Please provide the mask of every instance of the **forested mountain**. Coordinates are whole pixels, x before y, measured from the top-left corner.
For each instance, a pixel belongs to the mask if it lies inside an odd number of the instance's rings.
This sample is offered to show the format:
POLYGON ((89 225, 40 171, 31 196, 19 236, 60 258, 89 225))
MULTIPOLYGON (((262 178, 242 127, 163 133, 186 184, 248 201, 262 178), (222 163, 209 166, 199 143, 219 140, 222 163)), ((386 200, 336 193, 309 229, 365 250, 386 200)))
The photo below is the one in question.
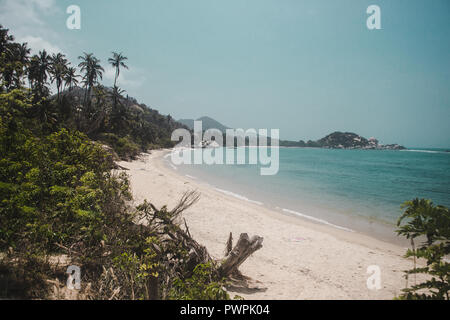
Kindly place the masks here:
MULTIPOLYGON (((214 119, 207 116, 203 116, 195 120, 197 121, 201 121, 202 123, 202 130, 204 131, 210 129, 217 129, 224 133, 225 133, 226 129, 230 128, 222 124, 214 119)), ((189 129, 193 130, 194 128, 194 120, 192 119, 179 119, 178 122, 188 127, 189 129)))
POLYGON ((83 101, 88 95, 86 88, 76 87, 61 93, 60 102, 64 109, 61 120, 61 124, 72 129, 76 129, 85 133, 92 139, 106 144, 112 147, 120 157, 125 158, 133 157, 144 150, 161 147, 170 147, 174 145, 170 138, 171 134, 174 129, 185 126, 177 122, 169 115, 164 115, 131 97, 123 93, 120 88, 109 88, 97 85, 90 94, 90 107, 83 113, 83 101))

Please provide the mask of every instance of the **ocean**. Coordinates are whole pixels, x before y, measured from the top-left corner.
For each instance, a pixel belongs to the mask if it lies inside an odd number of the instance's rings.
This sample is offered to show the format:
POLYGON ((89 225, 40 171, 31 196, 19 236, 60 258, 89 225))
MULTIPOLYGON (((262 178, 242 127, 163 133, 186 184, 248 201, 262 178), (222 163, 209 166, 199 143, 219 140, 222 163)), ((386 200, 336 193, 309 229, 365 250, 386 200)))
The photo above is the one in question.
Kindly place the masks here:
MULTIPOLYGON (((440 149, 412 149, 400 151, 388 150, 352 150, 301 148, 279 148, 279 172, 274 176, 260 176, 260 165, 187 165, 171 166, 182 174, 206 182, 219 191, 246 201, 271 208, 282 214, 296 216, 300 219, 307 219, 315 223, 329 225, 336 228, 368 234, 384 241, 395 242, 401 241, 395 234, 396 222, 402 212, 400 207, 403 202, 417 197, 430 199, 436 204, 450 206, 450 153, 440 149)), ((170 162, 170 156, 165 159, 170 162)))

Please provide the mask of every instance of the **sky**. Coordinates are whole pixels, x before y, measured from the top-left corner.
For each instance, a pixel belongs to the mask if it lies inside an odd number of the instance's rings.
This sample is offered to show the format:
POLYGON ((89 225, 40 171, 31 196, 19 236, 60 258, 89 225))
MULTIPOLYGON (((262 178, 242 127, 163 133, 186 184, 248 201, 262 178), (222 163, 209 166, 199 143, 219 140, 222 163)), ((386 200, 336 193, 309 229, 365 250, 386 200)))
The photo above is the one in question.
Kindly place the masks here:
POLYGON ((383 143, 398 143, 410 147, 450 147, 450 0, 304 0, 193 0, 135 0, 129 1, 107 0, 0 0, 0 23, 11 30, 19 41, 28 43, 36 52, 43 49, 66 54, 74 64, 78 64, 77 57, 84 52, 93 52, 105 66, 104 85, 112 86, 115 71, 106 64, 112 50, 127 55, 130 69, 121 71, 118 85, 140 102, 176 119, 209 116, 232 128, 280 129, 280 138, 294 140, 316 140, 334 131, 351 131, 366 137, 376 137, 383 143), (66 27, 68 5, 78 5, 81 10, 81 30, 71 30, 66 27), (368 5, 378 5, 381 12, 381 30, 369 30, 366 25, 368 5))

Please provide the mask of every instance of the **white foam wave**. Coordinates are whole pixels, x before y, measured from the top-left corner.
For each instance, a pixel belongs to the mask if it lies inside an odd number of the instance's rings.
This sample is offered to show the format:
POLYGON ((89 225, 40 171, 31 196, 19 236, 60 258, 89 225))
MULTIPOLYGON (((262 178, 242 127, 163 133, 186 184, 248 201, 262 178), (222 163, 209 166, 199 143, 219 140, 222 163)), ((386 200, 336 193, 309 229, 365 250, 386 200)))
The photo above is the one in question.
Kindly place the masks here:
POLYGON ((450 154, 449 152, 438 151, 430 150, 421 150, 410 149, 406 150, 401 150, 399 151, 406 152, 412 152, 429 153, 443 153, 448 154, 446 153, 450 154))
POLYGON ((343 230, 351 232, 353 232, 355 231, 344 227, 343 227, 333 224, 325 220, 317 218, 295 211, 283 208, 282 211, 295 215, 320 223, 327 225, 343 230))
POLYGON ((170 162, 168 162, 169 164, 172 168, 172 169, 177 170, 178 168, 170 162))
POLYGON ((225 190, 217 188, 214 188, 218 191, 228 195, 248 202, 260 205, 263 205, 263 203, 258 201, 248 199, 247 197, 234 193, 230 191, 225 190))

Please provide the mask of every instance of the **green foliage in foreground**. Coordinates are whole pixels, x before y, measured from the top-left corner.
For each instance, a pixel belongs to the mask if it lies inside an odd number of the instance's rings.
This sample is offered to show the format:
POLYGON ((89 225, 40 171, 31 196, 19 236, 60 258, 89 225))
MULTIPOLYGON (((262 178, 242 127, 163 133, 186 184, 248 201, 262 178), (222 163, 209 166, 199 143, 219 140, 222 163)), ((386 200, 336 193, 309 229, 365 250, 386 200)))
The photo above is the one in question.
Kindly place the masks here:
POLYGON ((214 282, 214 269, 210 262, 206 264, 201 264, 197 265, 191 277, 187 279, 183 280, 179 278, 175 279, 173 287, 169 295, 169 299, 186 300, 229 300, 230 298, 227 292, 223 289, 224 283, 223 281, 219 282, 214 282))
POLYGON ((450 264, 448 261, 450 253, 450 213, 449 209, 443 206, 435 206, 430 200, 420 199, 415 199, 404 203, 405 213, 399 218, 397 234, 404 236, 412 241, 412 249, 407 250, 406 257, 413 257, 415 262, 418 257, 426 260, 426 267, 415 267, 411 270, 406 271, 406 277, 416 274, 423 274, 429 276, 429 279, 421 283, 413 285, 411 288, 404 289, 404 293, 400 298, 407 299, 444 299, 449 300, 450 284, 450 264), (414 239, 418 239, 423 242, 416 248, 414 239))
POLYGON ((27 91, 16 89, 7 93, 0 93, 0 279, 2 298, 47 298, 49 293, 45 279, 60 278, 63 283, 66 276, 63 269, 50 263, 50 257, 66 255, 71 264, 79 265, 83 271, 83 284, 91 283, 90 290, 85 292, 85 297, 93 299, 148 299, 201 297, 206 299, 229 298, 215 274, 192 264, 189 255, 189 247, 183 239, 175 236, 181 229, 174 221, 182 209, 168 211, 165 207, 158 209, 146 202, 134 209, 130 204, 131 197, 127 175, 114 173, 111 155, 100 145, 92 141, 82 132, 60 129, 47 134, 36 122, 32 115, 33 104, 29 101, 27 91), (136 225, 136 221, 150 221, 147 226, 136 225))
POLYGON ((132 205, 128 176, 114 172, 114 154, 93 140, 109 144, 122 158, 128 158, 150 147, 171 146, 169 134, 176 125, 172 119, 122 96, 122 91, 115 86, 112 92, 95 82, 102 70, 98 59, 87 53, 83 59, 85 89, 72 87, 77 81, 72 68, 69 75, 68 61, 60 54, 50 56, 44 51, 30 58, 26 44, 18 44, 0 25, 0 298, 65 298, 51 292, 49 282, 57 279, 64 284, 67 278, 65 272, 68 265, 78 265, 82 271, 82 287, 79 298, 98 299, 167 299, 175 284, 178 298, 192 295, 192 288, 208 288, 204 297, 228 297, 214 273, 207 277, 193 271, 199 263, 189 255, 189 240, 175 221, 178 215, 193 202, 187 198, 174 210, 158 209, 146 201, 136 208, 132 205), (50 97, 48 78, 57 83, 57 97, 50 97), (146 225, 138 225, 145 220, 146 225))

